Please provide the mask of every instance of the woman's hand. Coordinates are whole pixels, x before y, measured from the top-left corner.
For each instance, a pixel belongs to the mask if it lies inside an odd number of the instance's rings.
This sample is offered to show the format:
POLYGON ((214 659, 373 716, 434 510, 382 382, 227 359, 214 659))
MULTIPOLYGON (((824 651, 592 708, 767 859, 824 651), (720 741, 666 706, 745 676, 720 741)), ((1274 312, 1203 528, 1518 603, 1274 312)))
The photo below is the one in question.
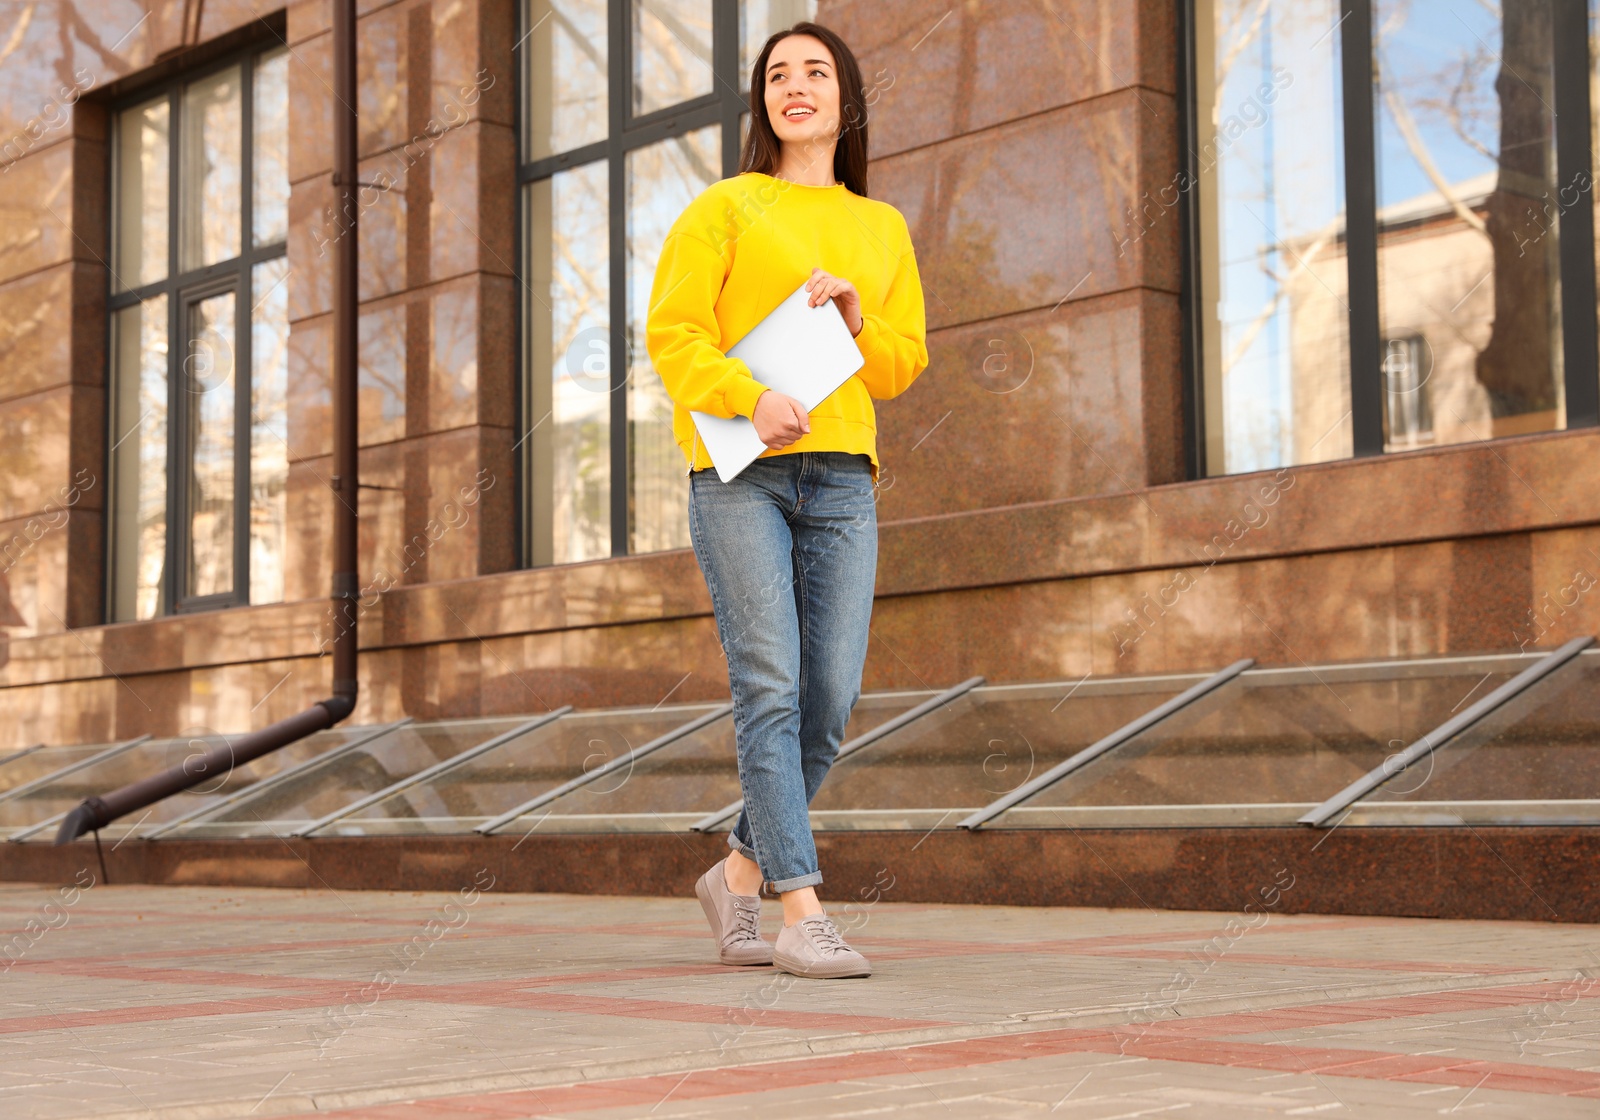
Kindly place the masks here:
POLYGON ((834 300, 852 336, 858 336, 863 327, 859 294, 851 282, 831 275, 820 268, 814 268, 811 279, 806 282, 806 290, 811 293, 808 306, 816 307, 830 297, 834 300))
POLYGON ((770 449, 781 449, 796 441, 810 430, 808 413, 798 400, 769 389, 760 394, 751 418, 763 443, 770 449))

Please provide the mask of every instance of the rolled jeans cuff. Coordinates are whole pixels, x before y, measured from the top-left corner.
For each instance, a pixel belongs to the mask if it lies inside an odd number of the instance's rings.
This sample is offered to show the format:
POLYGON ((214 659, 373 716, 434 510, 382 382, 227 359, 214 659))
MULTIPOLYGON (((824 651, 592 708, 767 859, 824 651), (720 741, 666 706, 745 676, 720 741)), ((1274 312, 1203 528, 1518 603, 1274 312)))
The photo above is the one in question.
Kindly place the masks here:
POLYGON ((730 847, 753 862, 759 863, 755 850, 749 845, 742 842, 739 838, 735 829, 729 833, 728 843, 730 847))
POLYGON ((818 871, 801 876, 773 882, 771 885, 774 892, 782 893, 806 887, 820 885, 823 881, 822 873, 818 871))
MULTIPOLYGON (((780 893, 805 887, 819 885, 824 881, 820 871, 771 883, 773 890, 780 893)), ((740 841, 736 833, 730 831, 728 843, 730 847, 750 860, 759 864, 754 849, 740 841)))

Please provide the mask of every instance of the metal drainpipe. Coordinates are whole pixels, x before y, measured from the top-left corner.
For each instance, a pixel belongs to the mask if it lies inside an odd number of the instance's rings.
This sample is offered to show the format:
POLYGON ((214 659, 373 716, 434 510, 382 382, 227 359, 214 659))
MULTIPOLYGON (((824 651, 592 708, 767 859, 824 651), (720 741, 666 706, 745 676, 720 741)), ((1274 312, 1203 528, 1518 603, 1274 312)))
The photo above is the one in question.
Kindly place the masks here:
POLYGON ((351 713, 357 700, 357 622, 359 590, 357 568, 358 449, 357 384, 358 243, 355 0, 333 0, 332 48, 334 59, 334 184, 338 200, 334 268, 334 365, 333 430, 334 552, 332 586, 334 633, 332 642, 333 694, 305 711, 189 758, 182 764, 106 794, 86 799, 63 820, 54 843, 66 844, 113 821, 341 721, 351 713))

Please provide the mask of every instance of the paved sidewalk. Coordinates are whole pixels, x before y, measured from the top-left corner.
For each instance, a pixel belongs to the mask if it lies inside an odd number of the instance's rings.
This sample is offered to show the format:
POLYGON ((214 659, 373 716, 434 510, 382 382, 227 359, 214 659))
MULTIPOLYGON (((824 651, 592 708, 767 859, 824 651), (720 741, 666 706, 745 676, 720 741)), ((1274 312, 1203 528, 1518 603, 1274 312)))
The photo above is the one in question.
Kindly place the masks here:
POLYGON ((871 979, 823 982, 718 966, 695 901, 503 894, 487 872, 455 894, 148 887, 0 887, 1 1111, 8 1118, 336 1116, 379 1120, 785 1116, 1063 1117, 1448 1116, 1600 1117, 1600 979, 1600 940, 1591 926, 1276 915, 1268 906, 1240 914, 897 905, 888 879, 879 901, 830 908, 878 969, 871 979))

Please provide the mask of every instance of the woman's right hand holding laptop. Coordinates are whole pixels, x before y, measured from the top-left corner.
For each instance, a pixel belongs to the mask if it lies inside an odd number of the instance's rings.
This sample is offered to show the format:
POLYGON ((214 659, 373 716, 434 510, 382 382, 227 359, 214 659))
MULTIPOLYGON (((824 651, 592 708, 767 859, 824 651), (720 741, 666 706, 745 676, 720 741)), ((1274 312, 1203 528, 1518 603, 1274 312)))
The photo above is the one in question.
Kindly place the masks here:
POLYGON ((808 411, 794 398, 769 389, 759 395, 751 418, 760 439, 770 449, 781 449, 796 441, 810 431, 808 411))

